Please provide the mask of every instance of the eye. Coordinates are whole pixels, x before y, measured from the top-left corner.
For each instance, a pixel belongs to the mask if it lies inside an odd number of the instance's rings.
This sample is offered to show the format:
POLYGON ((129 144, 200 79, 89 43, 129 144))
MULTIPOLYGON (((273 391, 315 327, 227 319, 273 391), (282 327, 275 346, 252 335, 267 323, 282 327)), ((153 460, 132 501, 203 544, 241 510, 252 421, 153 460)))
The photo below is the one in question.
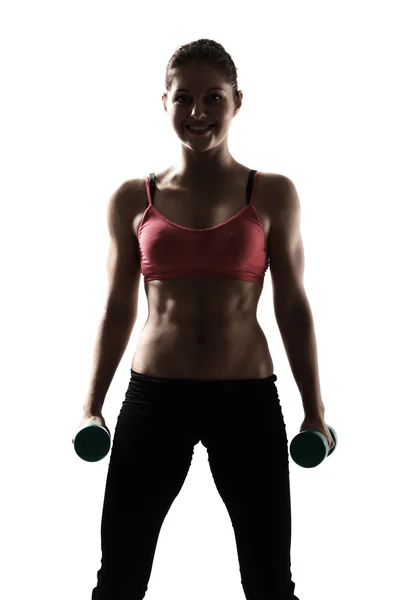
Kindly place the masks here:
MULTIPOLYGON (((179 104, 181 103, 177 101, 181 98, 187 98, 187 96, 185 95, 180 95, 176 97, 175 100, 179 104)), ((222 99, 222 96, 218 94, 214 93, 216 94, 212 94, 208 97, 212 98, 213 96, 214 98, 216 97, 220 99, 222 99)))

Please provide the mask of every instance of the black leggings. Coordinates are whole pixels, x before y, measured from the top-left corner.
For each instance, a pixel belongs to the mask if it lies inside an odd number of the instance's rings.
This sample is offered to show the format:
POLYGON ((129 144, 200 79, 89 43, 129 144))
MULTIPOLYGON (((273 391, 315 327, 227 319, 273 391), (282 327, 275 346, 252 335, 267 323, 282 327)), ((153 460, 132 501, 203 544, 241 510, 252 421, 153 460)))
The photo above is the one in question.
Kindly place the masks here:
POLYGON ((274 375, 263 379, 231 380, 194 380, 158 378, 133 372, 117 421, 107 476, 101 526, 101 567, 97 574, 97 585, 92 593, 92 600, 142 600, 147 590, 160 531, 167 513, 181 489, 190 468, 195 445, 200 441, 207 448, 210 467, 216 487, 228 511, 235 535, 242 586, 247 600, 296 600, 290 567, 291 523, 288 442, 274 375))

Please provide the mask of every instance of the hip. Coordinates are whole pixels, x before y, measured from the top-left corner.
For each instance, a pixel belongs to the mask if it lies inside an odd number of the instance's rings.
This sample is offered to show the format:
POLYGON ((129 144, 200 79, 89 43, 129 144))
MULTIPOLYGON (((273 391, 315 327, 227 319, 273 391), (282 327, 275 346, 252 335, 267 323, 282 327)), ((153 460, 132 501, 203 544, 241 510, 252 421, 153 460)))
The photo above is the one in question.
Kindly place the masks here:
POLYGON ((282 448, 282 456, 287 464, 287 441, 286 428, 276 382, 278 377, 274 374, 268 378, 220 380, 194 380, 179 378, 165 378, 141 374, 132 370, 129 384, 118 418, 116 439, 127 448, 135 448, 136 455, 143 445, 143 456, 156 455, 159 461, 161 456, 166 457, 169 448, 173 453, 177 449, 181 457, 184 446, 191 451, 200 440, 204 446, 210 449, 216 446, 229 449, 230 454, 236 449, 242 456, 244 451, 251 453, 253 457, 273 456, 276 461, 277 447, 282 448))

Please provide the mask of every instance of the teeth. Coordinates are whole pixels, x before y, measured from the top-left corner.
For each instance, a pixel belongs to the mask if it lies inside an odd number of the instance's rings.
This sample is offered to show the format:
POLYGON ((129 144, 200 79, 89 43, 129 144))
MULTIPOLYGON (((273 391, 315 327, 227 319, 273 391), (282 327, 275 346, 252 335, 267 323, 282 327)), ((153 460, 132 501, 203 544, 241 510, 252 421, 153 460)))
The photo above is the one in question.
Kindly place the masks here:
POLYGON ((207 129, 211 126, 200 127, 196 127, 192 126, 188 128, 195 130, 196 131, 202 131, 207 129))

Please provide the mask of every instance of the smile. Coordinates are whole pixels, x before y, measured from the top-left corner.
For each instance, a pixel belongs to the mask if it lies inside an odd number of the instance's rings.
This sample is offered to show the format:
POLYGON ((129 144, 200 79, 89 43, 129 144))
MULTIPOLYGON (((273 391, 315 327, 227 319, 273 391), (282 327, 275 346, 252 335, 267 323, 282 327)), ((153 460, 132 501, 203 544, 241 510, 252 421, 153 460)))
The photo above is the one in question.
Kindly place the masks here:
POLYGON ((203 128, 193 128, 189 126, 186 126, 187 129, 192 133, 196 135, 203 135, 209 132, 214 126, 215 125, 210 125, 210 126, 203 128))

